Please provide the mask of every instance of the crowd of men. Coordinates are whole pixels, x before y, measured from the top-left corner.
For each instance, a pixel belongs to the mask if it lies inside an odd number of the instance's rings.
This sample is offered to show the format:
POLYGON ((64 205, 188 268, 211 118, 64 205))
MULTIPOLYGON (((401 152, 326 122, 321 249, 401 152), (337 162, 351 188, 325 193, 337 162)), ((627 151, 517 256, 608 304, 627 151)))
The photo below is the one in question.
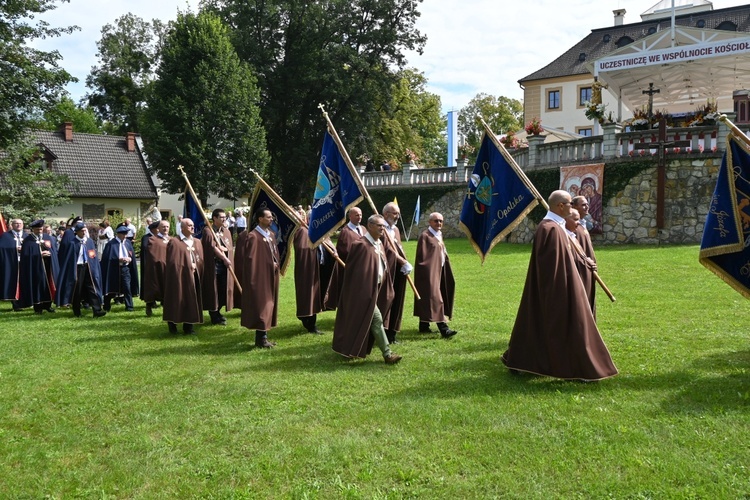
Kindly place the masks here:
MULTIPOLYGON (((23 221, 13 218, 10 230, 0 237, 0 300, 12 300, 14 310, 33 307, 35 313, 55 312, 53 305, 70 308, 77 317, 83 308, 90 308, 94 317, 105 316, 115 302, 133 312, 133 297, 140 295, 149 317, 159 305, 170 333, 194 334, 206 310, 213 325, 227 325, 223 311, 241 308, 240 325, 255 332, 255 346, 262 349, 277 346, 267 335, 277 324, 281 264, 272 211, 263 208, 254 214, 253 225, 233 239, 224 209, 215 209, 199 240, 194 237, 194 220, 181 218, 175 237, 169 237, 170 223, 164 220, 151 223, 141 241, 139 276, 132 240, 135 230, 128 222, 119 225, 100 251, 80 218, 72 219, 57 242, 42 219, 32 222, 30 234, 25 234, 23 221)), ((336 311, 332 345, 334 351, 348 358, 365 358, 376 344, 387 364, 397 364, 402 358, 391 350, 401 328, 407 283, 415 293, 413 315, 419 319, 419 333, 432 333, 431 323, 446 340, 457 334, 447 323, 453 314, 455 281, 442 233, 443 215, 431 212, 426 229, 419 235, 414 266, 406 259, 397 223, 401 215, 396 203, 387 203, 380 214, 370 216, 363 226, 361 209, 350 209, 335 246, 329 240, 312 249, 304 223, 294 234, 296 314, 306 331, 318 335, 317 316, 321 311, 336 311)), ((526 372, 566 379, 599 380, 617 373, 595 323, 595 295, 596 261, 590 236, 582 221, 589 215, 587 198, 556 190, 549 197, 549 212, 537 227, 525 287, 508 347, 501 359, 513 373, 526 372)), ((306 222, 306 212, 300 211, 299 218, 306 222)))

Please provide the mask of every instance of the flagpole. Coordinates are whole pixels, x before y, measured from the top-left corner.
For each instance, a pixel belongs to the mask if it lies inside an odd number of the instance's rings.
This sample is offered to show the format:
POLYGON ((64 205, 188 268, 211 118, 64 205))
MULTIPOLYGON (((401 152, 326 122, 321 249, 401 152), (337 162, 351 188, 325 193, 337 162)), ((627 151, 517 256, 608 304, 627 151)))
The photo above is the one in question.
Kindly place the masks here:
POLYGON ((550 210, 546 201, 537 190, 516 162, 514 158, 510 155, 491 129, 480 115, 478 118, 483 126, 486 134, 487 134, 506 160, 526 186, 539 201, 546 210, 550 210))
MULTIPOLYGON (((307 223, 303 220, 301 218, 298 213, 289 206, 275 191, 271 186, 267 184, 261 176, 254 170, 250 168, 264 188, 272 194, 283 207, 289 216, 293 216, 306 230, 308 227, 307 223)), ((328 242, 325 241, 321 243, 333 258, 343 267, 345 267, 345 263, 340 259, 335 250, 328 242)))
MULTIPOLYGON (((328 113, 326 112, 322 103, 317 106, 321 109, 323 115, 326 120, 328 130, 337 145, 352 176, 360 191, 365 197, 374 213, 380 215, 372 199, 364 186, 357 170, 355 169, 346 149, 343 145, 339 137, 335 128, 330 120, 328 113)), ((392 235, 386 229, 385 233, 389 241, 396 249, 398 255, 408 262, 402 248, 396 244, 392 235)), ((417 299, 421 298, 410 275, 407 273, 406 278, 412 289, 414 294, 417 299)))
MULTIPOLYGON (((616 301, 615 297, 600 277, 597 271, 595 269, 592 273, 595 279, 612 302, 616 301)), ((570 241, 578 254, 585 259, 588 258, 577 240, 575 240, 572 236, 568 235, 570 241)))
MULTIPOLYGON (((201 204, 200 200, 195 193, 182 165, 179 165, 178 168, 182 174, 186 182, 187 187, 194 200, 198 206, 199 210, 203 217, 206 226, 210 231, 217 246, 221 247, 221 246, 218 240, 218 236, 213 230, 212 226, 205 213, 201 204)), ((242 288, 238 279, 235 273, 232 265, 226 268, 233 278, 236 286, 239 292, 242 293, 242 288)))
POLYGON ((742 140, 747 144, 750 145, 750 138, 728 118, 726 114, 722 114, 719 116, 719 120, 725 123, 730 129, 734 134, 734 135, 742 140))

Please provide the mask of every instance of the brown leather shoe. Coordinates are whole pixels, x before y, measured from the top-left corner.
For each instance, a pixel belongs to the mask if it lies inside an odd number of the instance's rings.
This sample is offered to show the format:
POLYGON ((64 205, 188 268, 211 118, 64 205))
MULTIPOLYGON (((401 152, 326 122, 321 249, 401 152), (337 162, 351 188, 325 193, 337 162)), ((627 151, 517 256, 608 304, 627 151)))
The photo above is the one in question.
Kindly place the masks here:
POLYGON ((260 341, 256 341, 255 346, 261 348, 271 348, 275 346, 276 344, 267 340, 268 339, 264 339, 260 341))
POLYGON ((385 363, 390 365, 394 365, 400 362, 402 358, 402 356, 393 353, 389 356, 384 358, 385 363))

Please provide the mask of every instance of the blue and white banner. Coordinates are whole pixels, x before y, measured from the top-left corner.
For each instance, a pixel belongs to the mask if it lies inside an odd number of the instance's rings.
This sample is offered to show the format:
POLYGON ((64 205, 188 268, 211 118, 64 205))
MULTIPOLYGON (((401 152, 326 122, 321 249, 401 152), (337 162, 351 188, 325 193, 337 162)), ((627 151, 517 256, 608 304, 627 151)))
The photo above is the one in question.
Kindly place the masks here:
POLYGON ((750 299, 750 148, 747 137, 739 137, 730 132, 727 139, 727 148, 720 168, 717 182, 704 227, 699 257, 700 263, 710 270, 745 297, 750 299))
POLYGON ((493 247, 510 233, 537 204, 538 200, 522 178, 523 173, 513 168, 510 162, 514 161, 501 144, 492 141, 487 132, 485 132, 469 182, 460 217, 459 227, 467 236, 483 262, 493 247))
POLYGON ((312 247, 316 247, 346 221, 346 215, 349 209, 360 203, 363 199, 363 195, 355 178, 357 174, 352 171, 345 160, 345 155, 339 148, 330 133, 326 131, 320 158, 319 169, 312 208, 310 216, 308 232, 312 247))
MULTIPOLYGON (((202 211, 200 202, 195 199, 192 194, 192 190, 186 186, 184 198, 183 218, 188 218, 192 220, 194 224, 194 236, 199 239, 201 238, 203 229, 205 225, 205 219, 202 211)), ((179 228, 176 229, 179 235, 179 228)))

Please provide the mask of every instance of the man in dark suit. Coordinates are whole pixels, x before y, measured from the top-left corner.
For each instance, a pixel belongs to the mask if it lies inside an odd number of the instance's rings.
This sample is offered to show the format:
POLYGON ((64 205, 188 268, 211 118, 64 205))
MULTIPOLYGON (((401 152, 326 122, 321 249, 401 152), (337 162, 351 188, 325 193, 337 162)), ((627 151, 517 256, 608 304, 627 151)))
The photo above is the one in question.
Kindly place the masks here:
POLYGON ((44 229, 44 220, 39 219, 33 222, 30 226, 32 232, 23 240, 19 273, 20 307, 33 307, 36 314, 42 314, 45 310, 51 313, 56 312, 52 307, 52 302, 55 296, 59 269, 56 240, 51 236, 43 233, 44 229))
POLYGON ((91 306, 94 317, 104 316, 107 312, 102 309, 102 296, 101 271, 95 243, 86 236, 86 225, 80 220, 72 229, 74 236, 70 238, 63 238, 58 254, 60 265, 59 286, 55 299, 57 306, 65 306, 70 305, 76 318, 81 316, 81 304, 83 300, 91 306))
POLYGON ((117 297, 122 297, 127 312, 134 311, 133 296, 138 294, 138 272, 132 243, 127 237, 130 228, 122 224, 116 228, 115 237, 107 243, 103 251, 101 264, 104 295, 104 311, 110 311, 112 298, 117 297))

